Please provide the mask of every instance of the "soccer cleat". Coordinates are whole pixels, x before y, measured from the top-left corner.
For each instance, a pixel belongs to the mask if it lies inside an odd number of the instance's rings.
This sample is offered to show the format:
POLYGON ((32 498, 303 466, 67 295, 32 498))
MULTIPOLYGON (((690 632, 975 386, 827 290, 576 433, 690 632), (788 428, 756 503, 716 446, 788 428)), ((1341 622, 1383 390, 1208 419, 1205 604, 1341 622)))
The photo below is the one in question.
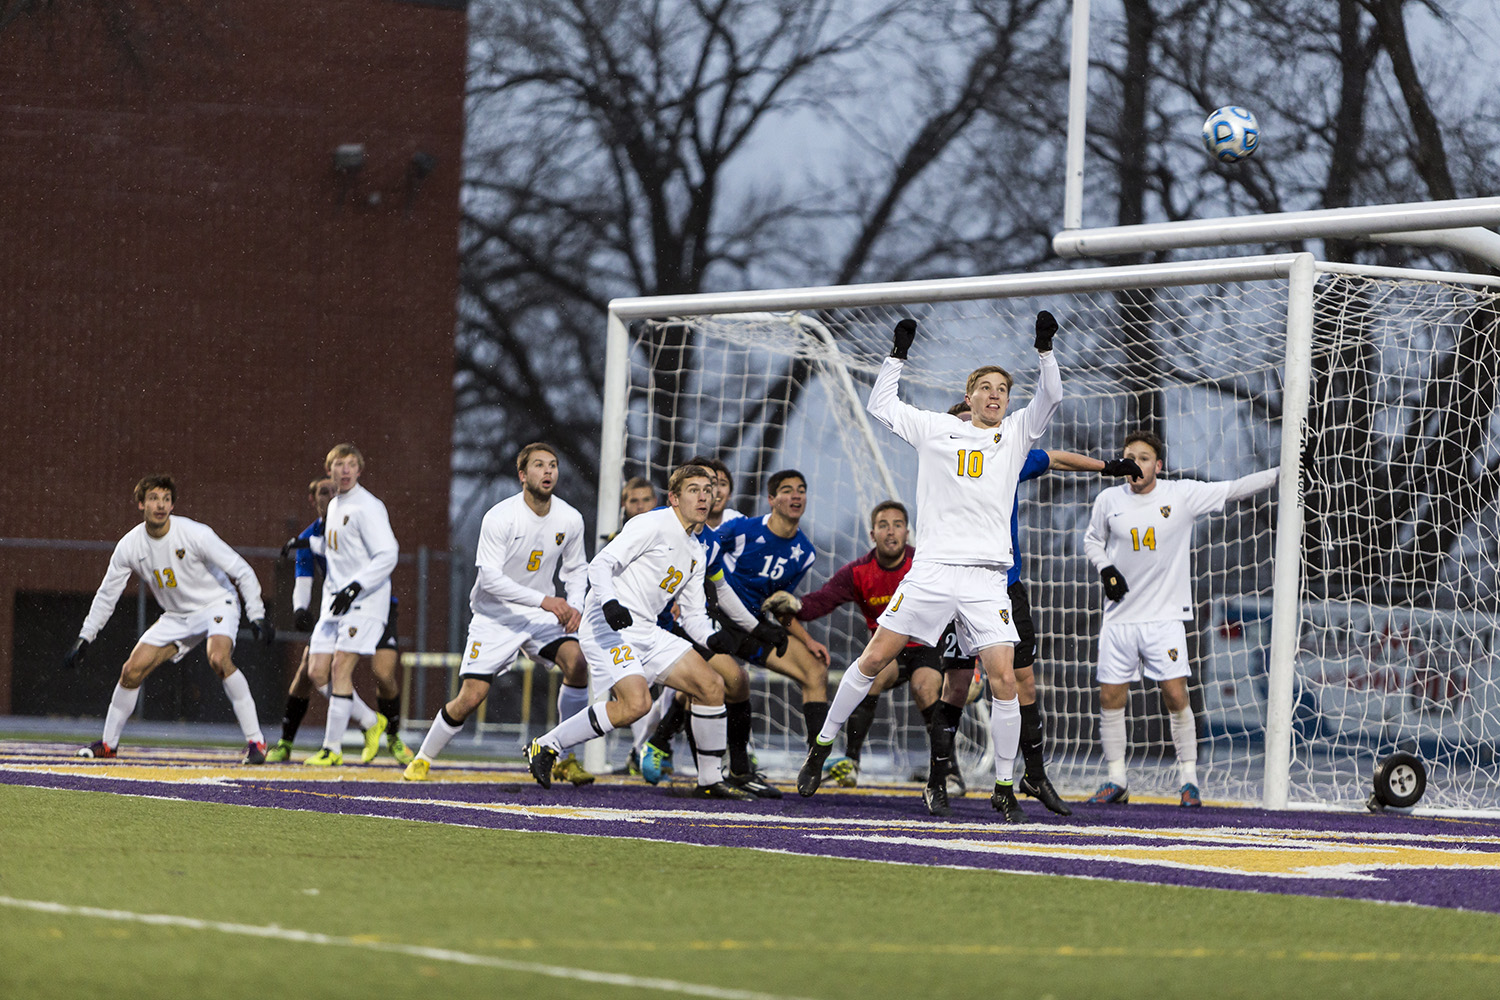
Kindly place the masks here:
POLYGON ((733 786, 721 780, 709 785, 698 785, 691 794, 692 798, 744 801, 753 801, 758 798, 755 794, 747 790, 733 786))
POLYGON ((1019 782, 1019 789, 1022 793, 1039 800, 1049 811, 1062 816, 1072 815, 1072 810, 1056 791, 1049 778, 1044 774, 1035 782, 1028 776, 1023 775, 1019 782))
POLYGON ((415 758, 415 753, 411 751, 398 734, 388 730, 386 734, 387 746, 390 752, 399 764, 410 764, 415 758))
POLYGON ((1003 783, 997 782, 991 797, 991 804, 994 809, 1001 814, 1006 823, 1024 823, 1028 821, 1016 798, 1013 786, 1009 783, 1003 783))
POLYGON ((797 789, 800 796, 809 798, 816 793, 821 781, 823 765, 831 751, 831 744, 826 745, 815 740, 808 750, 807 756, 799 772, 797 780, 797 789))
POLYGON ((280 739, 266 752, 266 762, 273 763, 280 763, 289 761, 292 749, 292 743, 285 739, 280 739))
POLYGON ((640 765, 640 757, 637 749, 632 748, 626 766, 625 773, 632 776, 638 776, 641 774, 640 765))
POLYGON ((641 749, 639 761, 640 774, 648 783, 655 785, 659 783, 665 775, 672 772, 671 756, 670 751, 665 751, 648 741, 641 749))
POLYGON ((74 756, 82 758, 104 759, 117 757, 117 748, 110 747, 102 740, 98 740, 78 750, 74 756))
POLYGON ((558 759, 552 770, 552 777, 556 780, 565 780, 570 782, 576 787, 588 785, 594 783, 596 777, 584 769, 573 753, 569 753, 566 757, 558 759))
POLYGON ((840 787, 851 788, 857 787, 860 767, 859 760, 855 758, 843 757, 833 763, 828 769, 828 774, 840 787))
POLYGON ((952 811, 948 799, 946 784, 937 784, 924 787, 923 797, 924 803, 930 815, 937 817, 946 817, 951 815, 952 811))
POLYGON ((247 765, 260 765, 267 762, 266 743, 258 741, 249 741, 240 764, 247 765))
POLYGON ((1098 788, 1095 793, 1086 800, 1086 804, 1123 804, 1128 803, 1129 799, 1128 789, 1112 782, 1107 781, 1098 788))
POLYGON ((526 749, 525 754, 531 773, 537 782, 545 789, 551 789, 552 769, 557 759, 557 751, 549 747, 543 746, 537 739, 531 742, 526 749))
POLYGON ((1202 804, 1198 787, 1192 783, 1185 783, 1180 790, 1180 799, 1179 806, 1188 808, 1200 808, 1202 804))
POLYGON ((744 774, 729 772, 725 778, 726 783, 749 792, 757 798, 779 799, 783 797, 782 791, 767 780, 765 774, 753 769, 749 772, 744 774))
POLYGON ((425 781, 429 779, 430 762, 420 758, 414 758, 406 767, 403 772, 403 780, 414 781, 425 781))
POLYGON ((361 752, 361 763, 368 763, 378 755, 380 738, 386 731, 389 722, 385 715, 377 713, 376 722, 363 731, 364 739, 364 746, 361 752))
POLYGON ((335 766, 343 765, 343 757, 341 752, 332 750, 326 747, 322 747, 312 756, 303 761, 303 765, 308 766, 328 767, 335 766))
POLYGON ((946 776, 946 790, 949 798, 963 798, 967 793, 967 786, 960 769, 955 765, 948 772, 946 776))

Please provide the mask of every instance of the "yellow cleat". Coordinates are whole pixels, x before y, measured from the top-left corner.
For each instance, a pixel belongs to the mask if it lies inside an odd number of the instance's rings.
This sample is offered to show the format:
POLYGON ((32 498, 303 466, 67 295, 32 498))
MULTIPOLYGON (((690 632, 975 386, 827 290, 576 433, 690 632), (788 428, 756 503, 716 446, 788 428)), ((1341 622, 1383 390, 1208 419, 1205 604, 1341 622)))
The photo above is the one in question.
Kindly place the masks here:
POLYGON ((303 762, 305 766, 328 767, 343 765, 343 757, 341 752, 322 747, 314 755, 308 758, 303 762))
POLYGON ((595 780, 595 776, 585 770, 573 753, 556 761, 552 770, 552 777, 556 780, 568 780, 576 787, 592 784, 595 780))
POLYGON ((406 767, 402 775, 403 780, 414 781, 424 781, 429 780, 430 761, 415 757, 406 767))
POLYGON ((379 753, 380 738, 385 732, 389 722, 385 715, 377 713, 377 718, 375 723, 363 732, 364 738, 364 746, 361 753, 361 763, 369 763, 379 753))
POLYGON ((387 745, 393 757, 401 764, 409 764, 415 759, 415 755, 402 740, 398 734, 387 732, 387 745))

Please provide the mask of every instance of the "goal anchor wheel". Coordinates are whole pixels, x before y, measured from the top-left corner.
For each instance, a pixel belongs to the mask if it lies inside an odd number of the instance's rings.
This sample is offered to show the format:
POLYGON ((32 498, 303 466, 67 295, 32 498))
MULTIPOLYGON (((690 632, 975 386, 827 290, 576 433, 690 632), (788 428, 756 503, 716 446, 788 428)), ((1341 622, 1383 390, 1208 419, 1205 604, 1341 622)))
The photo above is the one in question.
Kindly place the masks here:
POLYGON ((1405 809, 1413 806, 1424 793, 1427 779, 1425 766, 1419 757, 1407 752, 1395 752, 1378 763, 1374 773, 1374 791, 1367 805, 1373 811, 1377 812, 1387 808, 1405 809))

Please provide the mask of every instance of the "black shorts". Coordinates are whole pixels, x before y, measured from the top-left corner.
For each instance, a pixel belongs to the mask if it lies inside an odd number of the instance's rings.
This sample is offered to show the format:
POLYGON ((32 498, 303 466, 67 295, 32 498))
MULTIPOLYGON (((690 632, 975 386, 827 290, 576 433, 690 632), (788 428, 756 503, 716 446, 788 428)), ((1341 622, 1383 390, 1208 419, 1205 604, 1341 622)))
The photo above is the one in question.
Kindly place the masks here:
POLYGON ((1036 635, 1027 592, 1023 583, 1018 581, 1008 586, 1008 594, 1011 604, 1012 620, 1018 632, 1019 637, 1014 649, 1014 659, 1013 666, 1014 670, 1029 669, 1034 665, 1036 658, 1036 635))
POLYGON ((934 647, 917 645, 905 647, 897 656, 898 674, 895 686, 907 683, 916 669, 925 668, 943 673, 955 670, 973 670, 974 658, 961 656, 958 649, 955 626, 951 622, 934 647))
POLYGON ((389 613, 385 630, 377 645, 377 651, 383 649, 398 650, 398 601, 392 596, 389 607, 389 613))

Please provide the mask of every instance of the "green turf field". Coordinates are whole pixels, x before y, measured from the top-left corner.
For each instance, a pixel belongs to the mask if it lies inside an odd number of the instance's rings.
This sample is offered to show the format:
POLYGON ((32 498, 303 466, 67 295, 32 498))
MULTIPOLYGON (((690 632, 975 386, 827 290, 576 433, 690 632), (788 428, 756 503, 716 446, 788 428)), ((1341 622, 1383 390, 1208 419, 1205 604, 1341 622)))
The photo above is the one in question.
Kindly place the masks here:
POLYGON ((410 822, 1 786, 0 894, 9 898, 319 933, 336 940, 292 941, 210 929, 0 907, 0 996, 37 1000, 86 997, 570 997, 691 995, 694 986, 788 997, 1019 997, 1494 996, 1500 968, 1500 917, 1403 906, 891 865, 647 842, 483 830, 410 822), (593 971, 672 980, 656 988, 576 978, 593 971), (515 967, 519 962, 559 966, 553 977, 515 967), (375 949, 412 946, 444 951, 392 953, 375 949))

